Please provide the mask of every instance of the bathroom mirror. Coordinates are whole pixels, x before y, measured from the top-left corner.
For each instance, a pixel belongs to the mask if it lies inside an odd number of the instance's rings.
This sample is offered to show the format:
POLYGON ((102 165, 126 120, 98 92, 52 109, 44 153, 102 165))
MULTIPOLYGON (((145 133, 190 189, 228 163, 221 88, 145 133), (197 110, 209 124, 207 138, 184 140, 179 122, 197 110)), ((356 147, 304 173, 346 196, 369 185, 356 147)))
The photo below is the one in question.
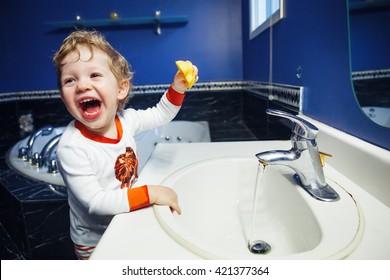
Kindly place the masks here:
POLYGON ((357 100, 363 112, 373 121, 379 125, 390 128, 390 58, 389 54, 390 38, 390 0, 348 0, 349 12, 350 49, 352 80, 357 100))

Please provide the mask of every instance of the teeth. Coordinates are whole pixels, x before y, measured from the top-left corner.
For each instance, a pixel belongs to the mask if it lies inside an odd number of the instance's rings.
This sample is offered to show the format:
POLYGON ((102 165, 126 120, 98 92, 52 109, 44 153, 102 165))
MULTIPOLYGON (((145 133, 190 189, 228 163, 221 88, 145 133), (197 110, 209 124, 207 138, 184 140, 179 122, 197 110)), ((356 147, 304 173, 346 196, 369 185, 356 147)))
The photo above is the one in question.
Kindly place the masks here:
POLYGON ((89 116, 92 116, 97 114, 99 112, 95 112, 91 113, 85 111, 84 113, 89 116))
POLYGON ((94 100, 96 99, 85 99, 80 102, 81 103, 86 103, 94 100))

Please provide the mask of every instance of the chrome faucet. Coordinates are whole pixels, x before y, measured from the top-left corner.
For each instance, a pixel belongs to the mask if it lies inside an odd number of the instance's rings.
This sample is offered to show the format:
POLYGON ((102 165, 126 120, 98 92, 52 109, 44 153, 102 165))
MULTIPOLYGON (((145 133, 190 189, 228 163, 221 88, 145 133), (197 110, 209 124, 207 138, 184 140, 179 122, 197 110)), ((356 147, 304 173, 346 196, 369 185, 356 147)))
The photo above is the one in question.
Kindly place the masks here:
POLYGON ((55 173, 58 171, 57 168, 56 160, 51 160, 51 156, 54 150, 58 144, 61 136, 63 134, 59 134, 55 136, 49 141, 47 143, 42 150, 39 156, 38 165, 38 167, 42 167, 45 165, 49 166, 48 167, 48 172, 51 173, 55 173))
POLYGON ((33 146, 37 138, 42 135, 42 136, 46 136, 51 134, 54 128, 53 126, 49 125, 44 127, 43 127, 31 135, 27 142, 27 146, 19 149, 19 157, 25 159, 23 160, 31 161, 33 158, 33 146))
POLYGON ((283 111, 270 109, 266 109, 266 113, 270 115, 277 116, 289 119, 294 123, 290 139, 293 147, 289 150, 276 150, 263 152, 256 154, 256 156, 261 164, 266 165, 281 165, 286 166, 292 169, 296 172, 294 178, 302 188, 303 187, 310 195, 319 200, 326 201, 335 201, 339 199, 339 195, 326 182, 316 139, 319 131, 318 128, 311 123, 301 118, 283 111))

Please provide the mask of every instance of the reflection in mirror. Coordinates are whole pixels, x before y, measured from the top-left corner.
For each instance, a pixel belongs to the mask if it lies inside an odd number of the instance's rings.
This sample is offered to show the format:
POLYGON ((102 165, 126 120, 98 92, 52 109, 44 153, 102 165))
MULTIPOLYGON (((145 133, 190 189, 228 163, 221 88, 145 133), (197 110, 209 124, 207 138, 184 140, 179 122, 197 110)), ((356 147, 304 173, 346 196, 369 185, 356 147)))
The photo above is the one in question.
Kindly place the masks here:
POLYGON ((373 121, 378 124, 386 127, 390 127, 390 57, 389 53, 390 39, 390 0, 348 0, 349 9, 350 41, 352 79, 357 99, 364 113, 373 121))

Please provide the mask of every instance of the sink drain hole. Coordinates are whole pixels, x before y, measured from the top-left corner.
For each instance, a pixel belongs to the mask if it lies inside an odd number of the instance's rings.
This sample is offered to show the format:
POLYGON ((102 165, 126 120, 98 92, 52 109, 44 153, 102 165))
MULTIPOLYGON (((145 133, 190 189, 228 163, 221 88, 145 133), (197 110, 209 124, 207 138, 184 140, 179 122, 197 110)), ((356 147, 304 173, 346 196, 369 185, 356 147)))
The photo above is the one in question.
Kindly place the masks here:
POLYGON ((261 240, 256 240, 248 244, 248 248, 252 253, 257 254, 266 254, 271 250, 271 246, 266 242, 261 240))

